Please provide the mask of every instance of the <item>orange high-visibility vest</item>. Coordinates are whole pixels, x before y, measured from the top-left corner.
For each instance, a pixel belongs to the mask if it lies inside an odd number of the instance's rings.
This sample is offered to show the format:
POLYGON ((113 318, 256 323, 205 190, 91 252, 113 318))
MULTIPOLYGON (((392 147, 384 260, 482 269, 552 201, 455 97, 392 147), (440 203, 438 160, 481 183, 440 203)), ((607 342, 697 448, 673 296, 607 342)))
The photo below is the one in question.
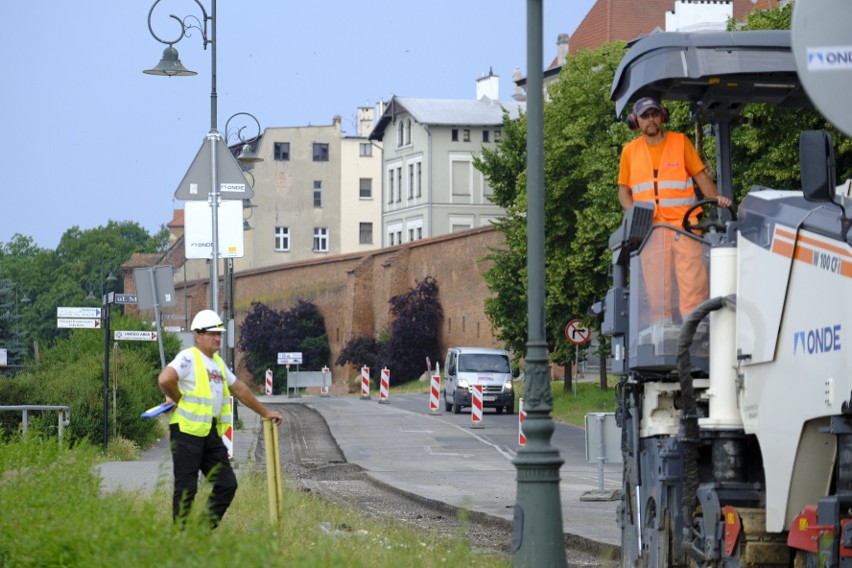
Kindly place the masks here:
MULTIPOLYGON (((660 166, 655 177, 651 156, 643 135, 632 141, 623 150, 630 153, 629 185, 634 201, 646 201, 655 203, 654 223, 666 223, 680 225, 686 211, 697 202, 693 181, 686 168, 684 147, 686 138, 682 133, 667 132, 660 166)), ((698 210, 693 221, 697 222, 698 210)))

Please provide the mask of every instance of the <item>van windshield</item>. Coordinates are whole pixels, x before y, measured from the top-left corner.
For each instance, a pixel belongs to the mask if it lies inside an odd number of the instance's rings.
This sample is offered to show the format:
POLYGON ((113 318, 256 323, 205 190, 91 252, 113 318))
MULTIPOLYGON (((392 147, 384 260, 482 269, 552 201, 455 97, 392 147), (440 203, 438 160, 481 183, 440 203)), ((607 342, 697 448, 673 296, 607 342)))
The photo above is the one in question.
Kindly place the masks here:
POLYGON ((507 356, 498 354, 459 354, 458 372, 480 372, 507 373, 511 372, 509 361, 507 356))

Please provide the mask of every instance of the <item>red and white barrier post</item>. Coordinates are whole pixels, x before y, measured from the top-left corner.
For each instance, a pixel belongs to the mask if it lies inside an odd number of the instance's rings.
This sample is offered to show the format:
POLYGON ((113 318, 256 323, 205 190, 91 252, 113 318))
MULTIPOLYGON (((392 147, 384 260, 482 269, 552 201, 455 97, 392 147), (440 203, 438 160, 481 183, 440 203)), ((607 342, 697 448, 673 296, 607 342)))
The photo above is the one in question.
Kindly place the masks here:
POLYGON ((440 414, 439 401, 440 403, 441 381, 439 366, 436 362, 436 369, 431 378, 430 400, 429 407, 429 414, 435 415, 440 414))
POLYGON ((331 373, 330 369, 325 365, 322 369, 324 376, 324 383, 320 390, 320 397, 329 397, 329 387, 331 383, 331 373))
POLYGON ((380 397, 379 404, 389 404, 389 379, 390 371, 386 367, 381 370, 380 381, 380 397))
POLYGON ((273 373, 271 369, 267 369, 265 373, 265 395, 271 395, 273 391, 273 373))
POLYGON ((472 391, 471 424, 470 428, 483 428, 482 420, 483 414, 483 384, 473 385, 472 391))
POLYGON ((524 399, 520 397, 519 402, 519 414, 518 412, 519 420, 519 446, 525 446, 527 442, 526 436, 523 432, 523 424, 526 417, 526 411, 524 407, 524 399))
MULTIPOLYGON (((222 440, 226 448, 227 448, 228 458, 232 459, 234 455, 233 442, 233 423, 228 425, 226 430, 222 436, 222 440)), ((234 416, 234 398, 232 395, 229 399, 231 407, 231 415, 234 416)))
POLYGON ((364 366, 361 370, 361 375, 362 379, 361 384, 361 399, 363 400, 371 398, 370 393, 370 371, 368 367, 364 366))

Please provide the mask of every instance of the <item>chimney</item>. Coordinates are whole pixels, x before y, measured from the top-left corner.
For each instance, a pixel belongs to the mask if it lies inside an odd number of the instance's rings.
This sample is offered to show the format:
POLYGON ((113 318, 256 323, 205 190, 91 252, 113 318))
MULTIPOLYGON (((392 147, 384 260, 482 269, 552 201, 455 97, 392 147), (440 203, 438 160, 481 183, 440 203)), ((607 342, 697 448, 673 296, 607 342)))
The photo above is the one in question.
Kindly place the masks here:
POLYGON ((371 132, 372 132, 374 124, 374 108, 365 106, 357 108, 358 124, 357 135, 361 137, 368 137, 371 132))
POLYGON ((499 101, 499 76, 493 74, 493 69, 490 67, 488 75, 477 79, 476 84, 476 99, 480 100, 484 97, 486 97, 493 101, 499 101))
POLYGON ((557 41, 557 65, 561 67, 561 66, 565 64, 567 57, 569 53, 569 42, 570 36, 566 33, 559 33, 557 41))
POLYGON ((332 119, 332 125, 338 127, 336 128, 340 129, 342 121, 342 117, 339 115, 334 115, 332 119))
POLYGON ((381 98, 376 104, 375 108, 376 108, 374 117, 375 115, 379 120, 383 115, 386 109, 386 104, 381 98))
POLYGON ((523 76, 521 71, 519 67, 516 67, 513 73, 512 78, 513 83, 514 87, 514 91, 512 96, 513 100, 520 102, 526 100, 526 94, 522 87, 518 83, 522 80, 523 76))

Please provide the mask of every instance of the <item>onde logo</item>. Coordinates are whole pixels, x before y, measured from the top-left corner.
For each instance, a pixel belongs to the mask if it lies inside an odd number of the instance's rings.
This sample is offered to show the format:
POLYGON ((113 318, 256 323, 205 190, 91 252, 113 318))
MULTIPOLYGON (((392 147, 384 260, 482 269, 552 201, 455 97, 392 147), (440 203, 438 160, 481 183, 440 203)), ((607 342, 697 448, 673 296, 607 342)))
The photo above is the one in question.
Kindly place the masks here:
POLYGON ((841 350, 841 335, 842 327, 840 323, 835 325, 809 330, 794 332, 794 355, 803 354, 812 355, 841 350))
POLYGON ((852 68, 852 47, 848 46, 839 46, 835 47, 816 47, 807 49, 807 66, 808 70, 813 71, 847 70, 852 68))

